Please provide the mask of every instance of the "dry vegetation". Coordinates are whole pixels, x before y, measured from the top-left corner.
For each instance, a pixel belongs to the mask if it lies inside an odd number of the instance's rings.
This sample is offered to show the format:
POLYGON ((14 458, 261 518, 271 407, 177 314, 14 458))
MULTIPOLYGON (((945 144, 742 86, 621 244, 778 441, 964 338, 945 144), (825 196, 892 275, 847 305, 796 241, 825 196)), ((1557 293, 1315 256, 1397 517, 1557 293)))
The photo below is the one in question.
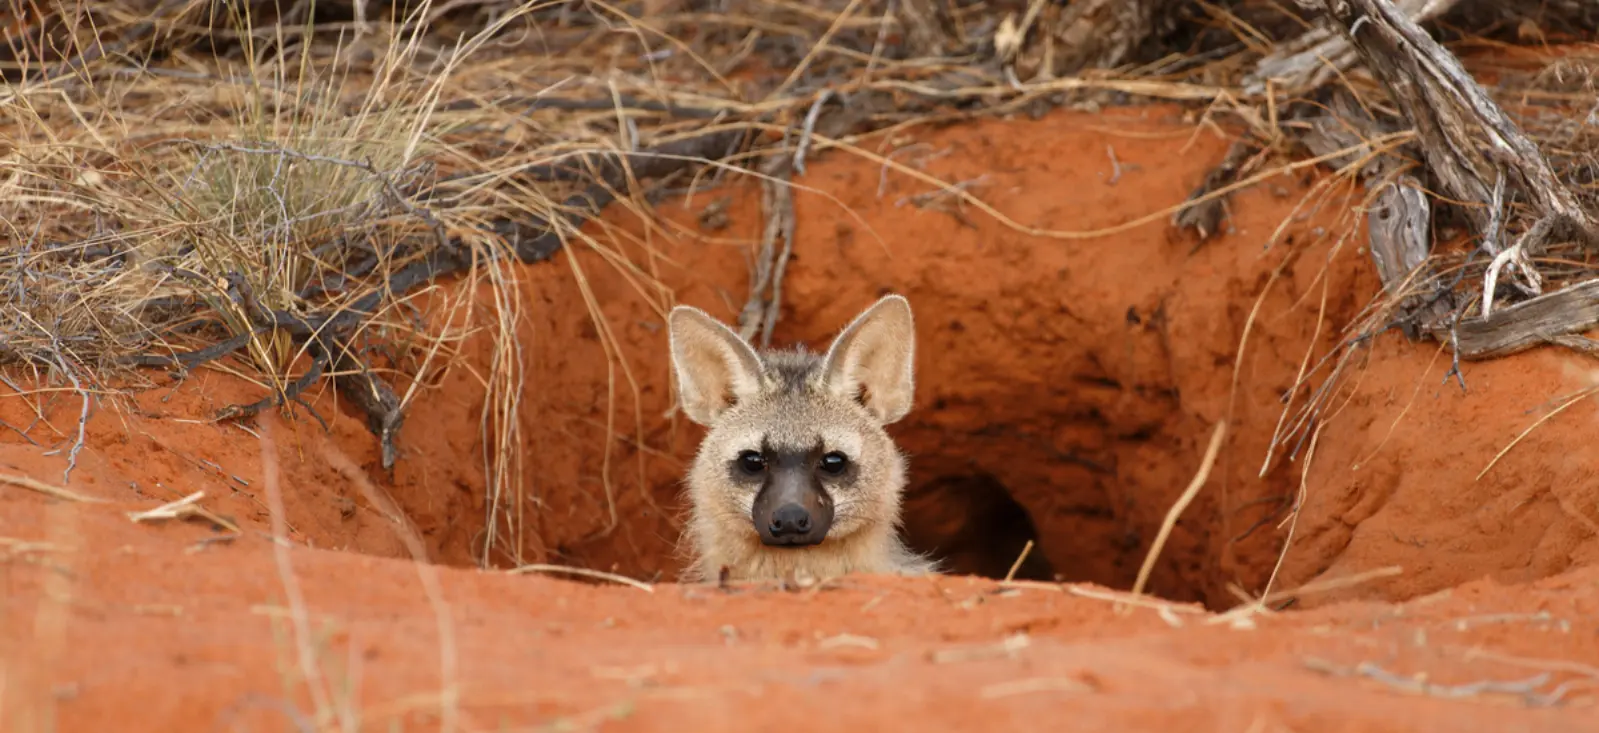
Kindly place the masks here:
MULTIPOLYGON (((265 398, 227 411, 224 419, 295 402, 300 391, 327 377, 368 413, 389 465, 404 410, 468 332, 489 328, 498 335, 486 415, 492 543, 520 531, 495 511, 524 485, 512 450, 520 378, 512 262, 546 261, 562 246, 600 247, 576 226, 607 203, 647 210, 651 199, 731 174, 766 180, 772 225, 757 252, 744 332, 769 334, 786 259, 785 183, 810 155, 859 154, 944 186, 863 146, 864 135, 899 126, 1158 98, 1192 104, 1196 120, 1237 133, 1235 149, 1174 219, 1202 240, 1225 226, 1226 194, 1286 170, 1329 169, 1316 194, 1360 184, 1370 191, 1372 254, 1388 288, 1347 332, 1347 347, 1306 368, 1283 417, 1278 454, 1296 453, 1366 340, 1391 327, 1450 343, 1463 358, 1486 358, 1547 341, 1593 350, 1577 332, 1599 321, 1590 245, 1599 161, 1599 47, 1558 42, 1592 40, 1597 12, 1585 2, 1198 1, 698 0, 500 2, 10 2, 0 63, 7 85, 0 93, 0 360, 70 384, 83 401, 143 376, 134 366, 228 369, 260 381, 265 398), (1454 60, 1403 19, 1419 13, 1425 29, 1448 44, 1489 87, 1486 97, 1449 69, 1454 60), (473 284, 452 300, 429 286, 449 274, 473 284)), ((664 314, 672 295, 622 257, 610 258, 664 314)), ((1112 232, 1039 232, 1006 220, 1021 231, 1073 240, 1112 232)), ((1351 239, 1361 217, 1350 211, 1335 237, 1351 239)), ((952 193, 997 216, 967 191, 952 193)))

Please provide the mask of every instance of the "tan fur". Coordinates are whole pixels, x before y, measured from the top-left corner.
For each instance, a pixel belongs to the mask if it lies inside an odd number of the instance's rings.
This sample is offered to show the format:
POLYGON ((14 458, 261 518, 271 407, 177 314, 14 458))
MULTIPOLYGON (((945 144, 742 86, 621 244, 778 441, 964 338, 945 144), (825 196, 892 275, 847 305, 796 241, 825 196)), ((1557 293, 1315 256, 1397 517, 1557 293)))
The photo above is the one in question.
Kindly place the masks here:
POLYGON ((698 309, 679 305, 668 317, 674 378, 686 416, 709 429, 686 476, 692 508, 686 534, 692 558, 687 573, 690 579, 714 580, 725 566, 734 580, 764 580, 806 575, 823 579, 851 573, 920 574, 936 572, 935 564, 905 548, 898 534, 907 462, 882 427, 908 414, 913 399, 914 335, 910 306, 903 297, 891 294, 864 311, 840 333, 824 356, 803 350, 758 352, 729 328, 698 309), (803 548, 776 548, 764 546, 750 519, 755 493, 730 479, 730 466, 742 450, 759 450, 763 440, 774 446, 798 448, 820 444, 848 455, 856 473, 850 484, 827 489, 835 507, 832 526, 822 544, 803 548))

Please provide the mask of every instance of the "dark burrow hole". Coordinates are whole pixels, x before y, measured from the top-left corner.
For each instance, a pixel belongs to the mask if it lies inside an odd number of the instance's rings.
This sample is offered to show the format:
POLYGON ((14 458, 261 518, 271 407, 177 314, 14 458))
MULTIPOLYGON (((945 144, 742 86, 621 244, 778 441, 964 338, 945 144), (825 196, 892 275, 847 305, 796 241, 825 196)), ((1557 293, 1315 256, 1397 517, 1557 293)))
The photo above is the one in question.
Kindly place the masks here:
POLYGON ((945 573, 1001 579, 1008 575, 1017 580, 1051 581, 1056 579, 1056 571, 1039 545, 1038 530, 1028 512, 995 476, 981 472, 939 476, 917 485, 907 494, 904 510, 904 537, 911 549, 939 560, 945 573))
MULTIPOLYGON (((1118 591, 1131 591, 1170 503, 1159 498, 1147 483, 1111 474, 1094 481, 1052 481, 1038 484, 1029 476, 1025 485, 1007 485, 1004 479, 955 457, 937 467, 945 470, 909 482, 903 505, 903 536, 910 548, 941 561, 944 574, 1003 579, 1015 565, 1014 580, 1097 584, 1118 591)), ((1214 508, 1200 500, 1187 509, 1160 554, 1144 592, 1163 599, 1183 603, 1200 603, 1214 610, 1224 610, 1236 603, 1209 548, 1214 508)), ((1276 543, 1264 541, 1233 548, 1243 555, 1228 566, 1235 573, 1239 562, 1275 560, 1276 543)))

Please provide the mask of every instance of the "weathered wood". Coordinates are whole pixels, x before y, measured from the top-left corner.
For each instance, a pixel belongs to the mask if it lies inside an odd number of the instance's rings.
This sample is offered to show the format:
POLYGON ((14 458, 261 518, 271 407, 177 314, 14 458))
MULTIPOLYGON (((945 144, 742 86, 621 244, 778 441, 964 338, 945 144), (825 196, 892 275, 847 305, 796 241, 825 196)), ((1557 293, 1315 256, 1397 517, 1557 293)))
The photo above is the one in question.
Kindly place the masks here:
POLYGON ((1571 334, 1549 338, 1549 343, 1561 346, 1594 357, 1599 357, 1599 342, 1586 336, 1571 334))
POLYGON ((1132 61, 1137 51, 1156 34, 1162 23, 1172 21, 1183 0, 1074 0, 1060 14, 1052 29, 1055 50, 1052 68, 1057 76, 1071 75, 1088 68, 1112 68, 1132 61))
POLYGON ((1391 179, 1376 179, 1367 184, 1379 186, 1367 215, 1368 248, 1385 290, 1391 295, 1397 297, 1421 283, 1431 284, 1427 289, 1402 295, 1399 318, 1401 331, 1413 342, 1426 333, 1439 333, 1449 322, 1457 300, 1450 292, 1442 292, 1447 286, 1435 280, 1435 272, 1429 259, 1432 248, 1432 211, 1428 197, 1419 180, 1411 175, 1402 173, 1391 179))
MULTIPOLYGON (((1479 359, 1510 354, 1593 325, 1599 307, 1584 299, 1590 291, 1581 285, 1552 300, 1536 298, 1532 309, 1517 308, 1514 317, 1493 317, 1499 274, 1507 265, 1523 277, 1516 285, 1531 296, 1541 295, 1541 278, 1529 259, 1557 237, 1572 236, 1590 244, 1599 243, 1599 229, 1571 190, 1558 177, 1538 146, 1509 118, 1465 70, 1460 61, 1389 0, 1313 0, 1359 53, 1369 71, 1381 82, 1416 133, 1416 144, 1447 198, 1460 202, 1479 239, 1479 247, 1493 257, 1484 279, 1481 316, 1452 328, 1434 319, 1427 329, 1435 338, 1451 338, 1461 359, 1479 359), (1527 203, 1530 216, 1507 222, 1507 203, 1514 200, 1527 203), (1504 233, 1518 228, 1522 231, 1513 244, 1506 244, 1504 233)), ((1378 266, 1398 267, 1415 246, 1395 239, 1383 257, 1399 259, 1378 266)))
MULTIPOLYGON (((1539 43, 1547 41, 1546 34, 1574 33, 1590 37, 1599 23, 1599 3, 1592 0, 1389 0, 1395 9, 1411 18, 1418 26, 1436 21, 1438 27, 1465 29, 1466 33, 1486 32, 1492 37, 1520 43, 1539 43)), ((1317 26, 1276 47, 1257 62, 1256 68, 1244 77, 1242 88, 1250 95, 1265 94, 1268 81, 1279 94, 1302 95, 1337 79, 1339 75, 1354 68, 1360 60, 1359 54, 1345 35, 1331 28, 1317 26)), ((1299 5, 1313 11, 1322 9, 1320 0, 1298 0, 1299 5)))
POLYGON ((1399 295, 1409 281, 1429 280, 1432 274, 1426 264, 1431 248, 1431 207, 1420 179, 1403 169, 1405 161, 1396 155, 1375 153, 1366 141, 1391 132, 1364 111, 1346 91, 1333 94, 1326 112, 1311 118, 1309 130, 1301 138, 1314 155, 1323 156, 1347 150, 1351 152, 1331 160, 1331 164, 1343 167, 1358 165, 1357 175, 1374 194, 1367 215, 1369 246, 1373 261, 1384 287, 1390 294, 1399 295), (1424 269, 1412 278, 1412 274, 1418 267, 1424 269))
POLYGON ((1399 295, 1411 272, 1425 263, 1430 251, 1430 206, 1420 182, 1410 174, 1401 174, 1389 181, 1377 182, 1378 188, 1367 218, 1371 254, 1380 278, 1389 294, 1399 295))
POLYGON ((1336 94, 1329 106, 1330 112, 1316 115, 1307 120, 1308 127, 1297 137, 1315 157, 1331 156, 1325 165, 1335 170, 1362 163, 1357 175, 1364 179, 1379 175, 1386 169, 1387 158, 1375 155, 1367 140, 1387 132, 1355 105, 1347 104, 1347 94, 1336 94))
MULTIPOLYGON (((1315 156, 1330 156, 1343 151, 1350 151, 1331 159, 1328 164, 1340 168, 1359 164, 1357 175, 1373 193, 1367 213, 1368 247, 1373 263, 1386 291, 1397 298, 1420 283, 1434 282, 1434 273, 1429 260, 1432 247, 1432 208, 1421 180, 1404 169, 1405 159, 1393 154, 1375 154, 1366 141, 1391 132, 1357 105, 1346 91, 1339 90, 1330 99, 1326 112, 1309 119, 1309 127, 1299 138, 1315 156)), ((1401 330, 1413 340, 1445 323, 1453 306, 1453 297, 1436 292, 1404 295, 1400 305, 1401 330)))
MULTIPOLYGON (((1492 231, 1491 222, 1499 214, 1486 205, 1495 199, 1492 192, 1503 175, 1522 199, 1530 202, 1540 218, 1553 218, 1592 242, 1599 233, 1592 219, 1584 212, 1573 193, 1559 180, 1540 150, 1467 73, 1461 63, 1413 20, 1387 0, 1317 0, 1325 14, 1343 32, 1416 129, 1419 145, 1432 172, 1440 179, 1447 194, 1467 204, 1466 212, 1480 234, 1492 231)), ((1496 255, 1503 247, 1501 242, 1483 241, 1484 250, 1496 255)), ((1527 248, 1533 252, 1543 242, 1531 242, 1527 248)))
MULTIPOLYGON (((1268 81, 1277 91, 1292 94, 1302 94, 1319 87, 1351 69, 1361 58, 1346 36, 1331 28, 1316 27, 1279 46, 1260 60, 1253 71, 1244 77, 1243 86, 1247 94, 1258 95, 1266 93, 1268 81)), ((1394 0, 1394 7, 1418 23, 1429 21, 1460 4, 1461 0, 1394 0)))
POLYGON ((1599 280, 1591 280, 1499 309, 1485 319, 1478 317, 1461 320, 1454 330, 1457 354, 1461 360, 1484 360, 1504 357, 1545 344, 1567 342, 1568 336, 1599 327, 1599 280))

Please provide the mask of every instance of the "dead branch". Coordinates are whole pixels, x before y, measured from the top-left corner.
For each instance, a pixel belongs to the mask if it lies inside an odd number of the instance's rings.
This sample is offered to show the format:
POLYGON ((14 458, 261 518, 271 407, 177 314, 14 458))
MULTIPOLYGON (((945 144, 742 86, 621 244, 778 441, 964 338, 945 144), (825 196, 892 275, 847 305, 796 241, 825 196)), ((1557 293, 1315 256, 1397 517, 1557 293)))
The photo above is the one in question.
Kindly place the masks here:
POLYGON ((763 348, 769 347, 771 334, 780 313, 782 284, 793 247, 795 219, 791 186, 792 165, 786 156, 774 155, 762 170, 770 178, 762 180, 762 205, 765 224, 761 246, 757 254, 749 299, 739 315, 741 336, 752 343, 757 343, 763 348), (754 340, 759 333, 760 341, 754 340))
MULTIPOLYGON (((1387 0, 1316 0, 1350 41, 1416 129, 1419 144, 1432 171, 1456 200, 1472 204, 1466 211, 1479 232, 1488 232, 1495 213, 1489 210, 1496 179, 1506 175, 1512 183, 1511 191, 1524 197, 1537 211, 1537 219, 1555 219, 1589 242, 1599 239, 1599 230, 1572 193, 1557 177, 1539 149, 1466 72, 1461 63, 1418 25, 1387 0)), ((1497 242, 1482 243, 1491 255, 1502 249, 1497 242)), ((1529 243, 1529 250, 1544 243, 1529 243)))
MULTIPOLYGON (((1480 237, 1478 246, 1493 259, 1486 273, 1480 322, 1490 322, 1499 271, 1508 265, 1523 276, 1518 286, 1533 297, 1541 293, 1541 278, 1529 259, 1559 237, 1574 237, 1589 245, 1599 241, 1599 229, 1570 189, 1559 179, 1539 148, 1495 104, 1456 59, 1411 18, 1387 0, 1317 0, 1324 15, 1338 27, 1386 89, 1417 134, 1417 143, 1429 168, 1449 197, 1463 204, 1465 214, 1480 237), (1511 201, 1523 201, 1531 210, 1530 223, 1508 247, 1500 238, 1506 229, 1505 206, 1511 201)), ((1434 323, 1430 331, 1437 337, 1446 337, 1442 324, 1434 323)), ((1401 267, 1407 255, 1399 255, 1389 266, 1401 267)), ((1561 333, 1540 332, 1540 341, 1561 333)), ((1521 338, 1513 334, 1504 334, 1511 342, 1521 338)), ((1396 206, 1404 200, 1389 199, 1396 206)))
POLYGON ((342 394, 356 404, 367 417, 368 428, 379 440, 381 464, 385 470, 391 470, 398 458, 397 437, 404 420, 403 405, 391 386, 371 369, 347 341, 329 337, 323 347, 332 353, 336 371, 341 375, 334 381, 342 394))
POLYGON ((1260 147, 1246 136, 1234 142, 1221 163, 1214 167, 1188 197, 1188 201, 1195 203, 1174 213, 1172 224, 1179 229, 1192 229, 1198 236, 1201 245, 1219 231, 1225 218, 1226 207, 1231 195, 1211 196, 1212 192, 1226 188, 1239 180, 1244 173, 1244 164, 1260 151, 1260 147))
MULTIPOLYGON (((1317 27, 1309 30, 1288 42, 1280 45, 1259 60, 1254 70, 1243 78, 1244 93, 1252 95, 1266 94, 1268 83, 1279 93, 1303 94, 1320 87, 1353 67, 1359 59, 1359 54, 1346 36, 1331 28, 1317 27)), ((1461 0, 1393 0, 1394 8, 1418 24, 1438 17, 1458 4, 1461 0)))
POLYGON ((124 358, 124 363, 136 366, 169 368, 184 372, 190 371, 197 366, 222 358, 246 346, 252 338, 265 330, 257 328, 236 335, 214 345, 197 350, 167 354, 137 354, 124 358))
POLYGON ((1552 343, 1573 347, 1576 342, 1566 341, 1563 337, 1599 327, 1599 280, 1591 280, 1495 310, 1488 318, 1476 317, 1461 320, 1456 329, 1456 349, 1462 360, 1484 360, 1504 357, 1541 345, 1552 343))
MULTIPOLYGON (((315 412, 300 396, 320 378, 329 362, 328 354, 315 340, 309 344, 313 360, 307 371, 283 389, 255 402, 243 405, 232 405, 224 408, 215 416, 220 420, 225 420, 252 417, 262 410, 283 405, 291 401, 301 404, 315 416, 315 412)), ((328 427, 324 421, 323 426, 326 431, 328 427)))
POLYGON ((1387 294, 1400 299, 1397 323, 1409 339, 1418 339, 1423 330, 1443 327, 1455 305, 1449 291, 1436 281, 1429 257, 1432 252, 1432 208, 1421 181, 1409 171, 1411 161, 1397 154, 1384 154, 1374 150, 1365 142, 1393 131, 1370 116, 1346 90, 1335 91, 1325 111, 1309 120, 1309 128, 1299 138, 1315 156, 1330 155, 1344 150, 1353 151, 1331 162, 1340 168, 1358 166, 1355 171, 1372 195, 1367 213, 1369 252, 1387 294), (1417 283, 1430 283, 1434 289, 1431 294, 1416 294, 1408 290, 1417 283))
POLYGON ((1407 337, 1414 340, 1421 334, 1415 319, 1421 309, 1422 328, 1431 329, 1441 328, 1452 309, 1453 300, 1447 292, 1435 292, 1432 296, 1404 295, 1406 284, 1417 281, 1434 282, 1433 271, 1428 259, 1432 248, 1432 212, 1429 200, 1419 180, 1410 174, 1402 173, 1367 184, 1378 188, 1367 214, 1369 249, 1378 274, 1390 296, 1401 297, 1399 322, 1407 337))
POLYGON ((1112 68, 1132 61, 1139 50, 1155 35, 1160 24, 1174 20, 1176 10, 1182 3, 1178 0, 1078 0, 1066 6, 1053 30, 1055 45, 1058 49, 1053 69, 1056 75, 1070 75, 1088 68, 1112 68))

